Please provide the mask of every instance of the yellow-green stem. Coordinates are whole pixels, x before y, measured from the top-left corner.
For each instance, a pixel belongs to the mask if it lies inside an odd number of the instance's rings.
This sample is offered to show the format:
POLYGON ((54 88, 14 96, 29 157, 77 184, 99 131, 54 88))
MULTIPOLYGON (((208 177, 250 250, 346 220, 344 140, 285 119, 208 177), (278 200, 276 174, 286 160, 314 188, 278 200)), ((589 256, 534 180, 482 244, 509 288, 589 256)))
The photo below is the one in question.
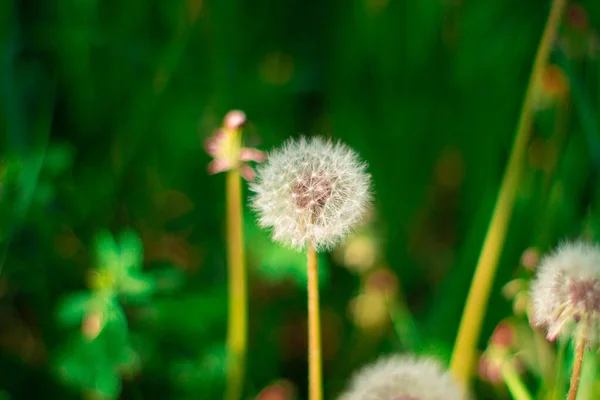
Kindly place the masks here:
POLYGON ((308 347, 309 369, 309 400, 322 400, 322 371, 321 348, 320 312, 319 301, 318 274, 318 268, 317 253, 313 245, 310 242, 307 247, 307 263, 308 285, 308 347))
POLYGON ((570 386, 567 398, 567 400, 576 400, 578 391, 582 368, 584 356, 585 352, 586 342, 580 334, 581 337, 578 340, 574 359, 573 364, 573 369, 570 382, 570 386))
POLYGON ((504 382, 505 382, 513 400, 533 400, 528 390, 515 369, 513 363, 509 362, 505 362, 502 367, 502 375, 504 382))
POLYGON ((548 167, 545 180, 543 192, 546 197, 549 191, 559 163, 560 152, 567 138, 567 127, 569 119, 570 97, 567 93, 564 98, 560 98, 556 107, 556 112, 554 124, 554 130, 550 143, 554 150, 554 155, 549 166, 548 167))
POLYGON ((561 340, 559 337, 558 352, 555 363, 555 375, 550 398, 552 400, 558 400, 564 398, 564 383, 563 368, 566 350, 568 343, 565 339, 561 340))
POLYGON ((244 380, 247 342, 247 279, 246 275, 243 234, 242 194, 240 173, 236 168, 227 172, 226 181, 227 225, 227 253, 229 296, 229 316, 227 340, 228 363, 227 376, 226 400, 238 400, 242 397, 244 380))
POLYGON ((452 353, 451 370, 456 379, 465 387, 469 385, 475 358, 476 348, 492 285, 497 268, 501 250, 505 241, 508 226, 512 213, 520 177, 525 158, 533 115, 533 103, 535 99, 535 81, 541 74, 547 62, 551 49, 564 9, 566 0, 553 0, 549 16, 538 49, 529 81, 516 131, 515 141, 511 152, 490 223, 484 241, 475 271, 460 324, 456 342, 452 353))

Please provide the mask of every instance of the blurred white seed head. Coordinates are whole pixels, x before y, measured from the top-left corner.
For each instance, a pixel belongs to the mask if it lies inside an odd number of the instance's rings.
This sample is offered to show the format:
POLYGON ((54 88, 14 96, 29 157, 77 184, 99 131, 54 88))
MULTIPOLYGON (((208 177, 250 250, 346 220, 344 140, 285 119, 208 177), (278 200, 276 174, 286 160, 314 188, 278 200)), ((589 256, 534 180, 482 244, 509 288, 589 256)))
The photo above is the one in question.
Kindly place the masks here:
POLYGON ((348 389, 341 396, 339 400, 463 400, 468 398, 452 377, 437 361, 428 358, 420 359, 411 356, 396 355, 383 358, 371 365, 365 367, 354 376, 348 389))
POLYGON ((366 165, 359 160, 357 153, 340 142, 336 143, 318 137, 310 139, 289 140, 282 147, 271 152, 268 156, 267 161, 258 168, 256 181, 249 187, 253 191, 252 204, 259 217, 260 226, 272 229, 273 239, 297 249, 302 249, 311 241, 318 250, 331 249, 350 232, 353 227, 363 216, 369 204, 371 196, 370 187, 371 182, 370 175, 366 173, 366 165))
POLYGON ((597 344, 600 331, 600 247, 579 240, 573 243, 566 243, 558 247, 556 251, 546 256, 542 260, 536 277, 531 287, 531 297, 533 305, 532 322, 536 325, 547 329, 547 336, 549 340, 554 340, 560 335, 573 335, 578 338, 582 335, 591 344, 597 344))

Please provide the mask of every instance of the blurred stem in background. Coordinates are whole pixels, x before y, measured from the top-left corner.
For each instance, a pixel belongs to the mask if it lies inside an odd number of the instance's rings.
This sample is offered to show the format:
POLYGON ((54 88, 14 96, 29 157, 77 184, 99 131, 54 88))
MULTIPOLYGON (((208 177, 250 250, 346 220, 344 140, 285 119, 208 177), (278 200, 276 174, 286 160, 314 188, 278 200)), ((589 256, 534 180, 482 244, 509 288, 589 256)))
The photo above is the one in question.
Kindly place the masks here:
POLYGON ((227 346, 227 383, 225 400, 239 400, 243 393, 247 347, 247 322, 248 316, 247 273, 245 265, 245 247, 243 233, 243 213, 241 177, 251 181, 255 175, 254 170, 244 162, 250 161, 261 162, 265 159, 264 153, 256 149, 242 148, 242 129, 246 121, 246 114, 236 109, 227 113, 224 118, 222 127, 210 138, 205 143, 206 150, 214 159, 209 163, 208 172, 212 174, 226 171, 227 239, 227 257, 229 298, 227 346))
POLYGON ((544 190, 544 197, 547 198, 558 167, 561 149, 563 149, 568 137, 568 133, 567 129, 570 113, 571 98, 569 92, 566 92, 564 97, 562 97, 558 100, 554 124, 554 131, 551 140, 554 144, 557 154, 550 165, 545 179, 544 190))
POLYGON ((575 354, 573 361, 573 369, 570 382, 570 386, 568 395, 567 400, 576 400, 578 391, 581 374, 581 371, 587 343, 585 339, 585 335, 580 334, 578 336, 575 354))
POLYGON ((309 400, 322 400, 322 380, 321 347, 320 316, 319 304, 318 269, 317 251, 310 242, 307 246, 307 262, 308 284, 308 312, 309 316, 308 333, 309 373, 309 400))
POLYGON ((504 362, 502 366, 502 375, 503 379, 506 384, 511 396, 515 400, 533 400, 525 385, 521 379, 519 375, 515 369, 514 363, 510 362, 504 362))
POLYGON ((396 335, 404 347, 414 351, 422 348, 423 344, 419 329, 414 317, 411 313, 404 298, 399 299, 397 300, 388 298, 387 301, 389 313, 396 335))
MULTIPOLYGON (((236 400, 242 397, 247 343, 247 273, 245 269, 245 261, 243 231, 241 176, 238 168, 233 168, 227 172, 226 183, 227 218, 227 254, 229 294, 229 314, 227 341, 228 360, 226 400, 236 400)), ((231 152, 239 154, 241 145, 241 129, 231 129, 231 152)), ((239 160, 239 155, 231 158, 239 160)))
POLYGON ((563 52, 558 52, 558 63, 564 70, 568 78, 570 87, 571 94, 574 106, 574 110, 586 139, 589 153, 596 170, 600 170, 600 143, 597 136, 598 130, 597 123, 593 113, 590 99, 586 95, 582 83, 579 78, 575 73, 573 64, 563 52))
POLYGON ((548 398, 552 400, 558 400, 564 398, 565 387, 565 383, 563 367, 565 358, 565 355, 568 343, 566 340, 560 340, 559 338, 558 351, 556 361, 555 374, 552 386, 548 398))
POLYGON ((248 168, 241 163, 242 143, 242 128, 246 120, 245 114, 240 111, 231 111, 224 117, 223 125, 205 144, 206 150, 215 159, 207 166, 210 174, 226 171, 227 264, 228 288, 229 299, 228 305, 227 362, 227 382, 225 400, 239 400, 243 392, 247 346, 247 273, 245 267, 245 251, 243 233, 242 185, 241 184, 242 170, 248 168))
POLYGON ((499 259, 506 237, 507 229, 512 213, 528 143, 530 130, 533 118, 533 108, 535 97, 535 81, 542 72, 548 60, 553 42, 559 26, 567 0, 553 0, 549 16, 538 49, 530 77, 516 131, 515 141, 501 185, 497 200, 478 261, 460 324, 456 342, 453 350, 451 362, 451 370, 456 379, 465 387, 469 385, 475 357, 476 348, 499 259))
POLYGON ((229 297, 229 317, 227 343, 229 361, 226 400, 235 400, 241 397, 243 387, 244 367, 246 355, 247 317, 247 283, 244 256, 244 246, 242 228, 241 178, 238 169, 233 169, 227 173, 227 238, 229 297))

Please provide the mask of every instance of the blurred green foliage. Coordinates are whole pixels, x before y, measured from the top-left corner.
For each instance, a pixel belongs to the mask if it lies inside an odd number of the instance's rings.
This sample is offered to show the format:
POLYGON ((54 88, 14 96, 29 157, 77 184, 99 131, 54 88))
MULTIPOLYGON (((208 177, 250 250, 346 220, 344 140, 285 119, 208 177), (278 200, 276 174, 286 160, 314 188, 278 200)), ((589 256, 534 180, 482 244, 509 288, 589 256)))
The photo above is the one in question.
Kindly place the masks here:
MULTIPOLYGON (((394 314, 396 321, 365 330, 352 318, 352 300, 365 289, 364 273, 345 267, 348 258, 321 255, 326 398, 334 398, 353 370, 385 352, 415 350, 448 358, 470 281, 507 158, 530 68, 550 2, 541 0, 437 1, 366 0, 318 2, 216 1, 5 0, 0 3, 0 393, 1 399, 48 398, 219 398, 223 391, 227 301, 224 236, 224 185, 222 176, 208 176, 202 142, 217 128, 226 110, 242 108, 250 119, 244 135, 247 144, 266 150, 290 136, 320 134, 341 139, 358 150, 371 167, 376 195, 377 265, 389 267, 397 277, 407 306, 394 314), (399 338, 397 332, 411 332, 412 338, 399 338)), ((496 324, 512 310, 499 289, 514 276, 522 252, 533 246, 545 251, 563 239, 584 235, 600 240, 598 197, 600 90, 598 51, 599 1, 581 0, 587 24, 582 28, 580 15, 569 12, 553 56, 572 88, 564 106, 544 106, 536 118, 529 156, 481 340, 482 349, 496 324)), ((246 393, 251 398, 280 378, 292 381, 303 399, 306 383, 306 298, 302 256, 271 243, 266 233, 259 231, 246 210, 250 276, 250 341, 246 393)), ((480 380, 476 388, 482 399, 506 395, 480 380)), ((368 298, 366 309, 375 310, 377 299, 368 298)))

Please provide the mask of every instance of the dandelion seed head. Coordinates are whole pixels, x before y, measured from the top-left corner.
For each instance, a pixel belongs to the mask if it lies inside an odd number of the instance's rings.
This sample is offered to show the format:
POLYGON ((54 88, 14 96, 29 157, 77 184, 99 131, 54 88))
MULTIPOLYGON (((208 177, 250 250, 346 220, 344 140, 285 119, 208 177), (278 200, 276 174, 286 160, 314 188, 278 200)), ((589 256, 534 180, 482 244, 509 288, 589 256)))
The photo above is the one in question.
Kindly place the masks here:
POLYGON ((532 322, 536 325, 547 329, 547 336, 549 340, 555 340, 558 336, 581 335, 591 344, 598 343, 600 331, 600 247, 579 240, 578 242, 562 244, 556 251, 546 256, 542 260, 536 277, 531 287, 531 296, 533 305, 532 322))
POLYGON ((259 222, 262 227, 271 228, 274 239, 297 249, 303 249, 308 242, 312 242, 318 250, 327 250, 332 248, 349 233, 354 226, 363 216, 368 207, 371 196, 370 188, 371 182, 370 175, 366 173, 366 165, 360 161, 356 152, 341 143, 335 143, 318 137, 309 139, 289 140, 280 148, 270 153, 266 162, 258 168, 256 181, 249 187, 253 192, 252 205, 259 217, 259 222))
POLYGON ((404 355, 396 355, 383 358, 373 364, 363 368, 353 378, 347 391, 341 396, 340 400, 464 400, 468 398, 450 375, 437 361, 428 358, 422 359, 404 355))

